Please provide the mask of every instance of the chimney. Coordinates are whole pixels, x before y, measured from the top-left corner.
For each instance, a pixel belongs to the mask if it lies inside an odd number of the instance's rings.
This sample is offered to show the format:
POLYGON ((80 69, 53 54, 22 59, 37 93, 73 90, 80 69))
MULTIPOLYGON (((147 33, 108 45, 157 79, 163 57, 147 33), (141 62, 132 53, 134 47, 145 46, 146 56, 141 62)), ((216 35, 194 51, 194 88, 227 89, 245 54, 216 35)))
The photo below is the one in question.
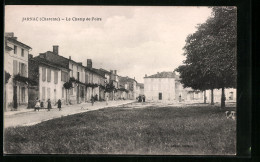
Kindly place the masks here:
POLYGON ((59 46, 57 45, 53 45, 53 53, 58 55, 59 53, 58 52, 59 46))
POLYGON ((7 32, 6 34, 5 32, 5 37, 14 37, 14 33, 12 32, 7 32))
POLYGON ((147 74, 145 74, 145 77, 147 77, 147 74))
POLYGON ((110 71, 113 75, 113 70, 111 70, 110 71))
POLYGON ((156 73, 159 74, 159 72, 156 73))
POLYGON ((117 76, 117 70, 114 70, 114 72, 117 76))
POLYGON ((33 57, 32 53, 31 55, 30 53, 28 56, 28 59, 32 59, 33 57))
POLYGON ((91 59, 87 59, 87 66, 88 68, 92 68, 92 60, 91 59))
POLYGON ((71 60, 71 56, 69 56, 69 60, 71 60))

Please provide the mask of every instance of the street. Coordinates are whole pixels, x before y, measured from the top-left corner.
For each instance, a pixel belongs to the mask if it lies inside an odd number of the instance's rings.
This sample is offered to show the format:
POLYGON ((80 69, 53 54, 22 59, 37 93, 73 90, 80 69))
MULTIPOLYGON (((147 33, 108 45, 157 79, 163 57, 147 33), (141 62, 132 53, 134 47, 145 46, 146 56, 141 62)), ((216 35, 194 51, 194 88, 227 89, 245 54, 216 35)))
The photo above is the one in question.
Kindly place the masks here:
POLYGON ((134 102, 134 100, 120 100, 116 101, 109 101, 108 105, 106 105, 106 102, 95 102, 93 106, 89 103, 84 103, 76 105, 62 106, 62 110, 60 112, 56 105, 51 111, 47 111, 47 109, 40 109, 40 111, 34 111, 34 109, 31 109, 25 112, 18 113, 14 114, 5 114, 4 117, 4 128, 20 126, 26 126, 38 124, 38 123, 52 119, 70 115, 89 111, 96 110, 104 108, 113 106, 117 106, 134 102))

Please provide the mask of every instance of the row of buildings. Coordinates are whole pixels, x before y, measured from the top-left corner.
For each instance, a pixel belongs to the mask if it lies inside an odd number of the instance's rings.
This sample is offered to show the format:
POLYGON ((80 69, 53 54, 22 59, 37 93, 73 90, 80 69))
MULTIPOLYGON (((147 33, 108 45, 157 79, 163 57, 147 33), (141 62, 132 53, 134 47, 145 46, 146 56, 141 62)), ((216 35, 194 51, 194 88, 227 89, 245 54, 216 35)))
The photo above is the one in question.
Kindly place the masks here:
MULTIPOLYGON (((173 71, 171 72, 159 72, 156 74, 149 76, 145 75, 144 80, 144 95, 146 96, 146 100, 149 101, 175 101, 179 102, 186 101, 184 102, 191 101, 199 101, 199 100, 203 101, 205 96, 208 103, 211 102, 212 92, 211 90, 207 90, 203 92, 201 91, 197 91, 190 88, 184 88, 182 84, 180 83, 180 79, 178 75, 173 71)), ((236 102, 236 89, 230 88, 226 89, 225 90, 226 101, 236 102)), ((222 93, 220 89, 214 89, 213 92, 213 99, 216 103, 221 101, 221 93, 222 93)))
POLYGON ((5 33, 5 75, 4 102, 5 111, 24 105, 27 107, 33 107, 35 103, 36 98, 40 99, 44 105, 49 98, 54 105, 60 98, 63 104, 79 104, 83 102, 90 102, 92 97, 94 97, 98 100, 103 101, 107 96, 110 100, 127 99, 136 99, 136 97, 143 94, 143 84, 139 83, 133 78, 119 76, 116 70, 97 69, 92 67, 92 59, 87 59, 84 67, 83 62, 76 62, 71 57, 67 58, 60 55, 58 45, 53 46, 53 50, 42 53, 34 57, 30 54, 31 47, 17 40, 17 37, 14 37, 14 33, 5 33))

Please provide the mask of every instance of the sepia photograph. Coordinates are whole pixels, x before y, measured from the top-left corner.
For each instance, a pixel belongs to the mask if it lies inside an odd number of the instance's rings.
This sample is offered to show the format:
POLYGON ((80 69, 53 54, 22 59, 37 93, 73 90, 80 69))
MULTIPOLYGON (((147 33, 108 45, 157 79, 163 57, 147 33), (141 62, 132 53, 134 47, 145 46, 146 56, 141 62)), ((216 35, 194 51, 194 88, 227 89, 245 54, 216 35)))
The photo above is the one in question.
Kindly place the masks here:
POLYGON ((5 5, 4 20, 4 63, 3 108, 3 150, 5 155, 16 154, 117 155, 237 155, 237 144, 237 7, 233 6, 84 6, 76 5, 72 6, 60 5, 5 5))

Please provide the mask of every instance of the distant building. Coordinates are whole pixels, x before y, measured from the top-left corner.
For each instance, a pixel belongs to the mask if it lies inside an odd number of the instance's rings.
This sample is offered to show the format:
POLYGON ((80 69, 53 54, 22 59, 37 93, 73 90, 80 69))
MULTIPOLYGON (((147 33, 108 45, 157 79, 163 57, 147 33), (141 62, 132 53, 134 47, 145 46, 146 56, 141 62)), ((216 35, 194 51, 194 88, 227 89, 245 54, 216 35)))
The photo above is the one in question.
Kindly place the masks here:
MULTIPOLYGON (((236 102, 236 100, 237 90, 234 88, 227 88, 223 91, 225 91, 226 102, 236 102)), ((213 90, 214 102, 217 103, 221 103, 221 99, 222 91, 221 89, 215 89, 213 90)), ((210 104, 211 100, 211 90, 206 90, 207 103, 208 101, 210 104)))
POLYGON ((32 48, 29 46, 17 40, 17 37, 14 37, 14 33, 5 33, 5 43, 4 64, 4 70, 11 75, 10 80, 9 78, 8 83, 5 84, 4 103, 4 110, 7 111, 11 110, 12 108, 16 109, 21 105, 25 105, 27 108, 28 98, 28 87, 30 83, 29 84, 30 81, 28 77, 28 58, 29 52, 32 48))
POLYGON ((92 67, 92 61, 91 59, 87 59, 87 67, 85 67, 85 74, 87 87, 86 88, 86 100, 89 101, 90 101, 92 96, 94 97, 97 96, 97 99, 100 100, 105 100, 105 83, 106 77, 96 69, 92 67))
POLYGON ((146 100, 151 101, 161 101, 159 100, 166 101, 172 101, 176 99, 175 86, 175 78, 176 76, 174 72, 160 72, 162 73, 157 72, 159 73, 149 76, 146 75, 144 78, 144 95, 146 96, 146 100))
POLYGON ((144 84, 142 83, 137 83, 136 88, 136 96, 143 95, 144 95, 144 84))
POLYGON ((119 99, 128 99, 135 100, 137 96, 136 89, 137 81, 134 79, 129 77, 125 77, 119 76, 119 87, 117 92, 118 94, 119 99))

